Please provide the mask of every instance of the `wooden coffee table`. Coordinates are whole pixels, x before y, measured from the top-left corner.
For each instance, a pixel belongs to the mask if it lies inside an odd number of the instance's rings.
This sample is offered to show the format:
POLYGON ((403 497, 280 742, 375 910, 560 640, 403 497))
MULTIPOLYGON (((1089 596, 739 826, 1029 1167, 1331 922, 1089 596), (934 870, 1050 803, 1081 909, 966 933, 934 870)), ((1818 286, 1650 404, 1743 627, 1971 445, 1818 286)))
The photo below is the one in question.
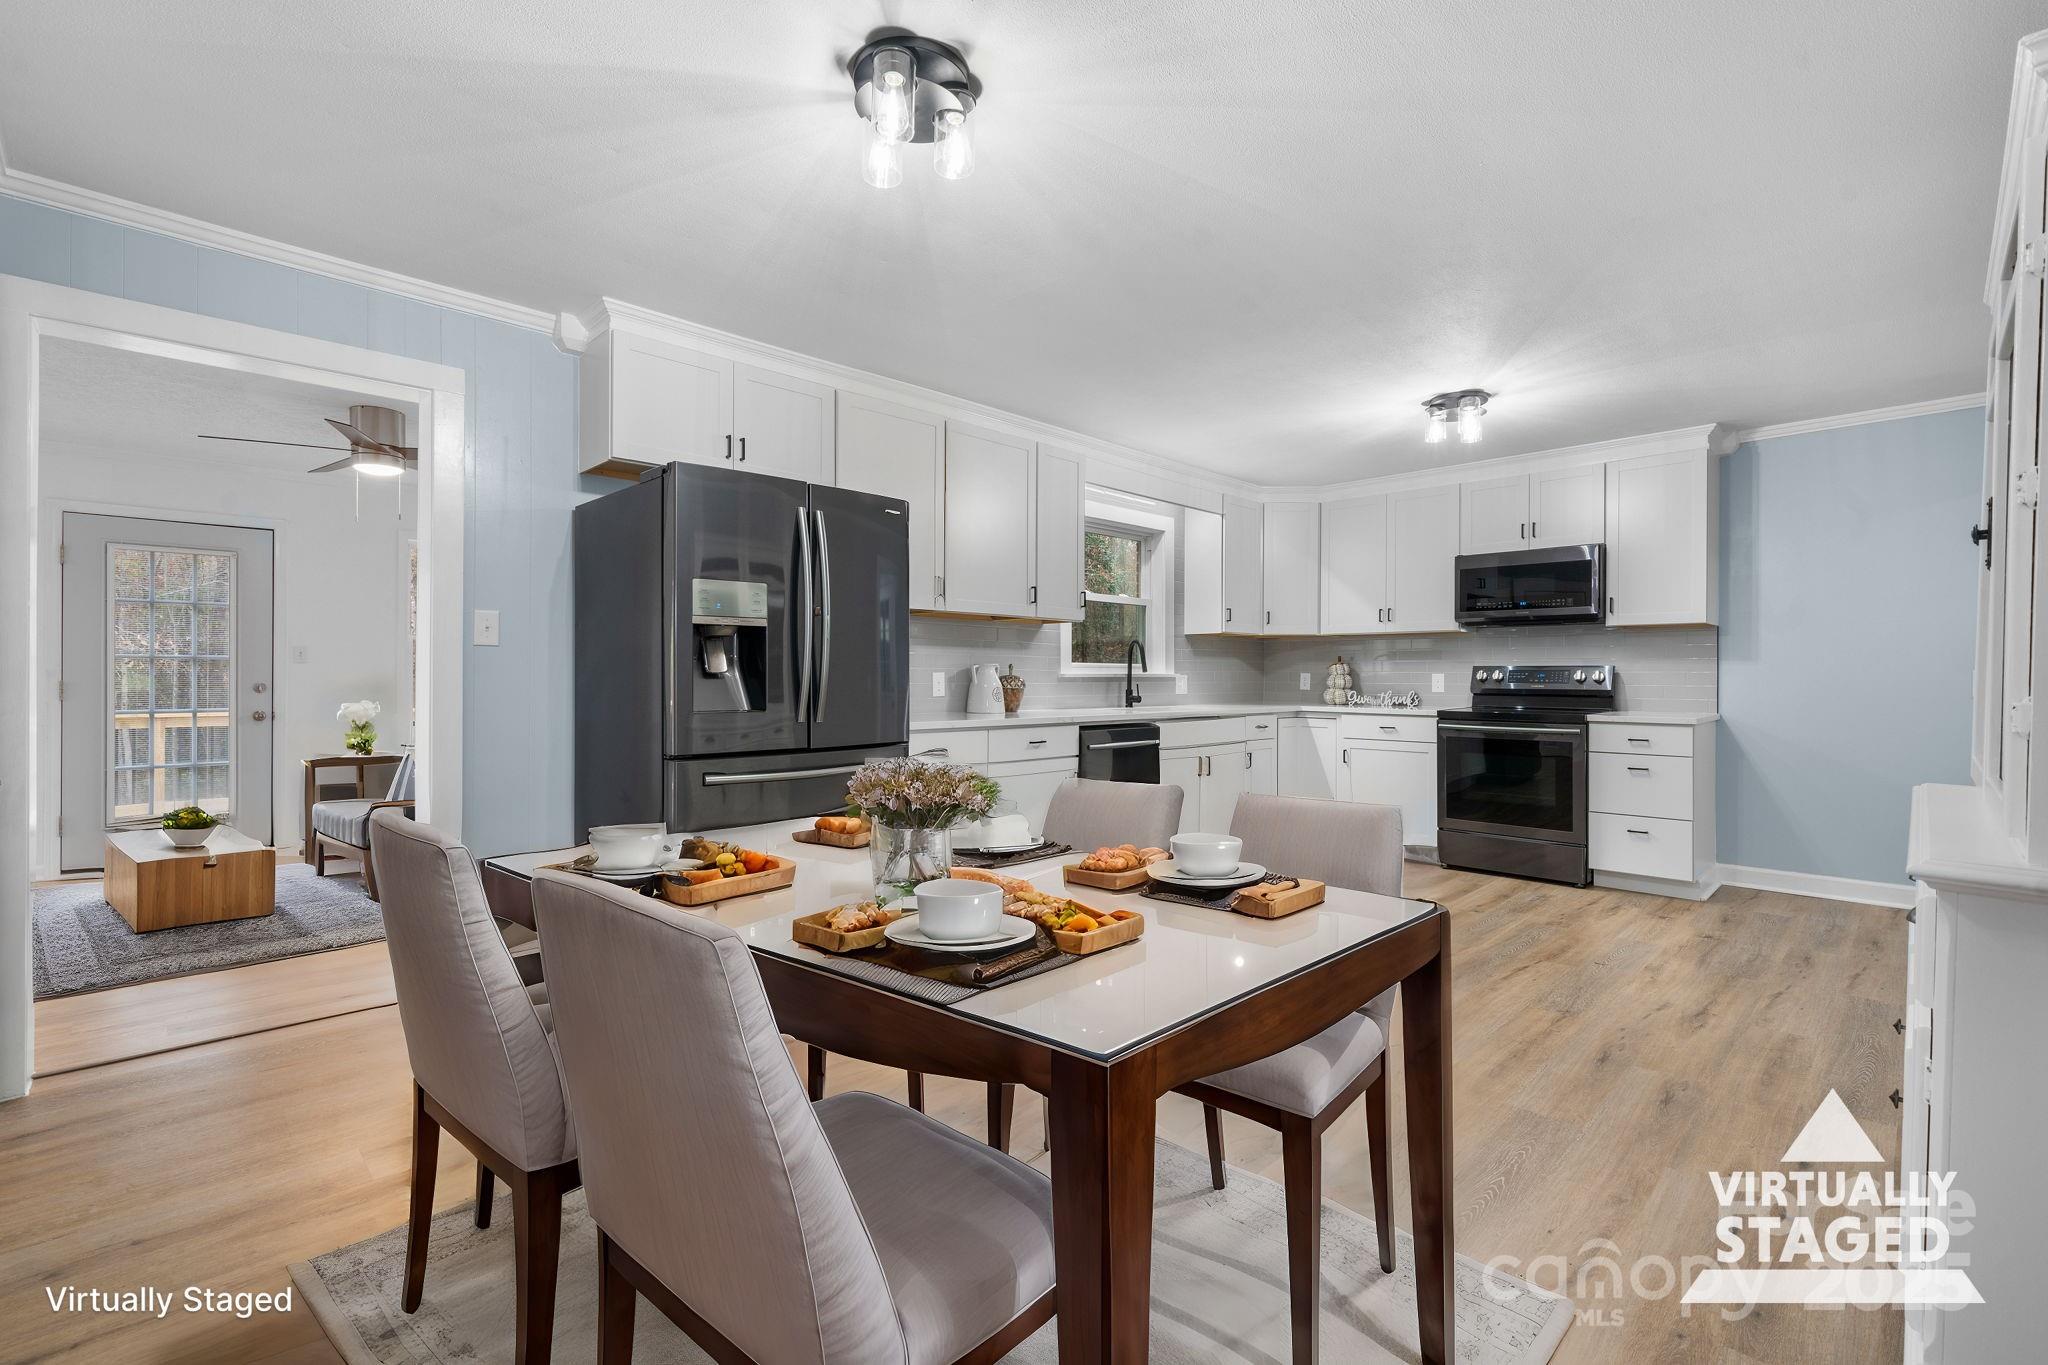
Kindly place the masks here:
POLYGON ((276 851, 225 825, 220 825, 205 845, 189 851, 173 847, 159 828, 113 833, 106 838, 104 897, 136 932, 270 915, 274 912, 276 851))

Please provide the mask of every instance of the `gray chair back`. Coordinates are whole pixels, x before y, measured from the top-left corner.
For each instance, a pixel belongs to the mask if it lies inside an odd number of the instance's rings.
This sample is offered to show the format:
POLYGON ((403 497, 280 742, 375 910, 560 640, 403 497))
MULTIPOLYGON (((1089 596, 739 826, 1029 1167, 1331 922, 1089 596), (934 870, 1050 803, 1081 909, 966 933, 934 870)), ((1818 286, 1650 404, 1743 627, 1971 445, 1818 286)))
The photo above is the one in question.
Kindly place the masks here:
POLYGON ((534 901, 566 1077, 577 1112, 580 1169, 593 1219, 621 1248, 753 1360, 806 1365, 816 1362, 903 1361, 909 1349, 881 1263, 836 1157, 790 1060, 748 948, 732 929, 588 878, 544 871, 535 878, 534 901))
POLYGON ((394 770, 392 778, 383 799, 395 801, 416 799, 416 753, 409 749, 394 770))
POLYGON ((1072 779, 1065 780, 1052 797, 1044 822, 1043 838, 1087 852, 1098 846, 1131 843, 1139 847, 1167 847, 1168 839, 1177 831, 1184 798, 1183 789, 1176 785, 1072 779))
POLYGON ((486 904, 475 862, 466 848, 433 827, 409 820, 399 808, 375 811, 370 832, 397 998, 411 1065, 416 1081, 479 1139, 527 1171, 552 1166, 575 1156, 574 1133, 554 1049, 486 904))

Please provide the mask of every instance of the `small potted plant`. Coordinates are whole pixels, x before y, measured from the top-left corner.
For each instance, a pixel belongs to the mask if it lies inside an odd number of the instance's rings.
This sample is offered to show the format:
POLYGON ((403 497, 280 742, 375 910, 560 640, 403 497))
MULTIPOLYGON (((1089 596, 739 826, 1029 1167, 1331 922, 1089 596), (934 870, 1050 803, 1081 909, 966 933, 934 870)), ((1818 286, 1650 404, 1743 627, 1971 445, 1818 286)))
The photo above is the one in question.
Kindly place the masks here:
POLYGON ((349 752, 365 755, 373 753, 377 737, 372 721, 381 713, 381 705, 368 699, 343 703, 337 711, 337 718, 349 725, 344 744, 349 752))
POLYGON ((920 882, 948 877, 951 866, 951 830, 958 824, 982 819, 992 811, 999 794, 997 783, 968 767, 899 757, 870 762, 853 775, 848 784, 849 809, 872 822, 874 829, 869 848, 875 899, 885 904, 910 894, 920 882))
POLYGON ((181 848, 196 848, 204 845, 220 822, 214 815, 196 806, 187 806, 172 811, 163 816, 161 823, 164 833, 172 845, 181 848))

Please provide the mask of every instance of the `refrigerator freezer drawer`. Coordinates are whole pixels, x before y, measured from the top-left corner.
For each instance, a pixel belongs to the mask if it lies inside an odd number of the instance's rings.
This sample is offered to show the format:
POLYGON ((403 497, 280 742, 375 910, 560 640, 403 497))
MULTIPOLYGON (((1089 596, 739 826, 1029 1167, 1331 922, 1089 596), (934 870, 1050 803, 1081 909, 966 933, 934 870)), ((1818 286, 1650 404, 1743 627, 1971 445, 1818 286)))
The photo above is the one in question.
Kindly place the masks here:
POLYGON ((667 765, 667 823, 671 830, 697 832, 843 812, 847 780, 869 759, 904 755, 907 746, 897 744, 850 750, 828 750, 762 755, 734 755, 670 760, 667 765))

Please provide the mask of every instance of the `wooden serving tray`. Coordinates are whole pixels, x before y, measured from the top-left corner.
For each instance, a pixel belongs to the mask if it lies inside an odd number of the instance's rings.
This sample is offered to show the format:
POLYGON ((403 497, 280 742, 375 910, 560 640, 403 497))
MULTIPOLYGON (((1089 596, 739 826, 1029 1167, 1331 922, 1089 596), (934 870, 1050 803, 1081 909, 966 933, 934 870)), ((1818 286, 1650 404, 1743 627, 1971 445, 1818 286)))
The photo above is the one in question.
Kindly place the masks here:
POLYGON ((1326 884, 1303 878, 1294 886, 1283 889, 1262 883, 1241 889, 1225 903, 1226 908, 1253 917, 1277 919, 1322 903, 1326 894, 1326 884))
POLYGON ((791 925, 792 940, 833 953, 847 953, 871 948, 884 941, 886 926, 877 926, 851 933, 832 930, 827 922, 838 907, 795 919, 791 925))
POLYGON ((807 844, 848 848, 859 848, 868 846, 871 841, 872 828, 853 835, 815 829, 799 829, 789 836, 796 842, 807 844))
POLYGON ((1084 868, 1077 864, 1069 864, 1062 867, 1064 880, 1070 883, 1114 891, 1126 891, 1145 884, 1149 878, 1145 866, 1125 872, 1106 872, 1084 868))
POLYGON ((1047 929, 1048 934, 1062 952, 1072 955, 1084 955, 1120 945, 1142 936, 1146 920, 1142 914, 1136 914, 1131 918, 1085 933, 1047 929))
POLYGON ((715 883, 693 884, 676 877, 663 874, 660 879, 662 895, 672 903, 685 906, 697 906, 735 897, 762 892, 791 885, 795 877, 797 865, 794 861, 771 856, 769 867, 760 872, 724 878, 715 883))

